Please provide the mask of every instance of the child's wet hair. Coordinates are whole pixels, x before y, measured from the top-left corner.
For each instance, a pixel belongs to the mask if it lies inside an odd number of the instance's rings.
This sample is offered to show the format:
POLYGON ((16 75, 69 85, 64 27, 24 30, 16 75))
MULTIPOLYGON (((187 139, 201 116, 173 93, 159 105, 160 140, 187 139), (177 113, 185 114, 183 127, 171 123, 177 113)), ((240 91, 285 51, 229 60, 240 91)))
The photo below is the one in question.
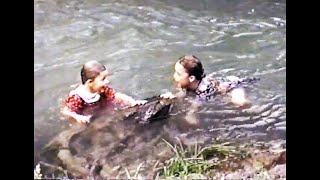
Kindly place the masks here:
POLYGON ((82 84, 86 84, 84 83, 88 80, 93 80, 102 72, 106 70, 105 66, 100 63, 101 62, 95 61, 88 61, 82 66, 81 73, 81 78, 82 84))
POLYGON ((201 79, 205 76, 203 66, 201 62, 196 56, 192 55, 187 55, 180 57, 178 62, 186 69, 190 77, 192 74, 198 80, 203 80, 201 79))

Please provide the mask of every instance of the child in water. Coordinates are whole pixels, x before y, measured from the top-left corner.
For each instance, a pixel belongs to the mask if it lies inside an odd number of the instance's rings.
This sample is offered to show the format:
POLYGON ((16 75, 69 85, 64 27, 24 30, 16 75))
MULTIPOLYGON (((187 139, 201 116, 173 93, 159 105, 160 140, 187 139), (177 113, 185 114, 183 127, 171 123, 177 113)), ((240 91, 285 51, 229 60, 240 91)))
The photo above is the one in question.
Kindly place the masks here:
POLYGON ((159 97, 166 98, 173 98, 185 96, 186 92, 190 92, 195 93, 197 97, 201 100, 207 100, 214 96, 218 94, 222 94, 223 95, 227 93, 231 93, 231 101, 235 104, 241 106, 248 104, 244 89, 240 87, 246 83, 250 83, 257 79, 241 79, 234 76, 230 76, 225 78, 213 78, 205 75, 202 63, 196 56, 192 55, 187 55, 182 57, 176 62, 175 67, 175 72, 173 76, 174 80, 177 84, 183 91, 176 94, 168 93, 163 94, 159 97))
POLYGON ((92 118, 96 113, 99 108, 103 107, 103 104, 107 103, 107 104, 111 103, 120 104, 126 106, 134 106, 144 104, 147 102, 144 100, 135 100, 129 96, 116 91, 108 86, 109 83, 108 76, 109 75, 104 65, 103 65, 97 61, 89 61, 84 64, 81 70, 81 76, 82 84, 75 89, 70 92, 69 95, 65 101, 65 105, 62 111, 62 113, 77 122, 84 123, 89 123, 92 118))

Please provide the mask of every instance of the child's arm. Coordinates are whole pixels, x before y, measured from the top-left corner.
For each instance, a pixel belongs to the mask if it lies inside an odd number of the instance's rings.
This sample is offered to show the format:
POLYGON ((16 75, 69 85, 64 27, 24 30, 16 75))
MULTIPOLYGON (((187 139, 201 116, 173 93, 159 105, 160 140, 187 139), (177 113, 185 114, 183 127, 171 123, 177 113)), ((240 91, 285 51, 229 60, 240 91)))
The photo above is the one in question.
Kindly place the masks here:
POLYGON ((168 99, 181 98, 185 97, 186 94, 183 90, 179 89, 177 93, 173 94, 172 92, 168 92, 160 95, 160 98, 168 99))
POLYGON ((214 92, 217 94, 221 94, 224 95, 231 90, 226 85, 215 79, 212 79, 211 82, 212 87, 214 88, 214 92))
POLYGON ((116 92, 114 95, 115 99, 118 100, 119 100, 125 104, 130 105, 128 106, 133 106, 145 104, 148 101, 144 100, 136 100, 129 96, 122 93, 116 92))
POLYGON ((105 95, 108 99, 112 99, 119 103, 124 104, 129 106, 133 106, 145 104, 148 101, 142 100, 136 100, 129 96, 122 93, 118 92, 111 88, 107 87, 105 90, 105 95))
POLYGON ((244 89, 242 88, 232 88, 227 84, 221 83, 217 81, 214 81, 215 85, 216 83, 217 93, 224 95, 228 93, 230 93, 231 97, 231 102, 236 105, 241 106, 248 105, 249 103, 248 99, 246 98, 246 94, 244 89))
POLYGON ((72 118, 78 122, 83 123, 89 123, 91 118, 91 116, 87 116, 79 114, 75 113, 77 112, 71 111, 68 107, 64 107, 62 111, 62 115, 63 114, 67 116, 72 118))
POLYGON ((89 116, 82 115, 78 113, 81 109, 83 106, 83 101, 79 96, 75 95, 72 95, 68 97, 65 102, 65 105, 61 112, 65 115, 73 119, 78 122, 82 123, 86 123, 90 122, 91 116, 87 115, 89 116))

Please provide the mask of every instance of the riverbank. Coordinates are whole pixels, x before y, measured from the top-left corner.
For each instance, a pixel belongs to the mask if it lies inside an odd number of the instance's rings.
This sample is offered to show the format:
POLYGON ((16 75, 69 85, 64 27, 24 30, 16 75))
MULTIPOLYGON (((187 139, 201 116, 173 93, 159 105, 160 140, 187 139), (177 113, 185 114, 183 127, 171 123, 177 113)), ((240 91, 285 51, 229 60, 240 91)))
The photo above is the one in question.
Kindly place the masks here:
MULTIPOLYGON (((84 167, 89 168, 90 173, 87 177, 97 179, 103 178, 130 179, 170 179, 174 178, 185 179, 258 179, 286 179, 286 153, 285 142, 281 141, 274 141, 266 143, 261 142, 251 143, 234 143, 215 140, 211 145, 203 147, 197 144, 186 146, 180 142, 176 144, 171 144, 165 140, 163 140, 171 150, 169 158, 141 163, 130 167, 120 165, 115 167, 91 166, 85 165, 84 167)), ((34 171, 35 178, 74 178, 75 176, 63 166, 57 166, 41 162, 34 171), (54 169, 53 174, 42 174, 41 167, 54 169)), ((85 177, 76 177, 85 179, 85 177)))

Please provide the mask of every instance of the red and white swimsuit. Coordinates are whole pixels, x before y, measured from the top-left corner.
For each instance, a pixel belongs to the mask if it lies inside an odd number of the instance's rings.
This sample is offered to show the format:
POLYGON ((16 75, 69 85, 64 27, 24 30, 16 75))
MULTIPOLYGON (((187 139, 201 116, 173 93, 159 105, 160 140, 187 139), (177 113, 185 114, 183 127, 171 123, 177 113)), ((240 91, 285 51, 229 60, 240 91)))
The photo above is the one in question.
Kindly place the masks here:
POLYGON ((92 93, 87 91, 85 87, 86 86, 80 85, 75 89, 70 92, 68 97, 65 101, 65 104, 68 109, 78 114, 85 115, 93 115, 98 110, 105 104, 109 104, 110 102, 114 101, 116 92, 114 89, 107 87, 104 92, 100 94, 98 93, 92 93))

